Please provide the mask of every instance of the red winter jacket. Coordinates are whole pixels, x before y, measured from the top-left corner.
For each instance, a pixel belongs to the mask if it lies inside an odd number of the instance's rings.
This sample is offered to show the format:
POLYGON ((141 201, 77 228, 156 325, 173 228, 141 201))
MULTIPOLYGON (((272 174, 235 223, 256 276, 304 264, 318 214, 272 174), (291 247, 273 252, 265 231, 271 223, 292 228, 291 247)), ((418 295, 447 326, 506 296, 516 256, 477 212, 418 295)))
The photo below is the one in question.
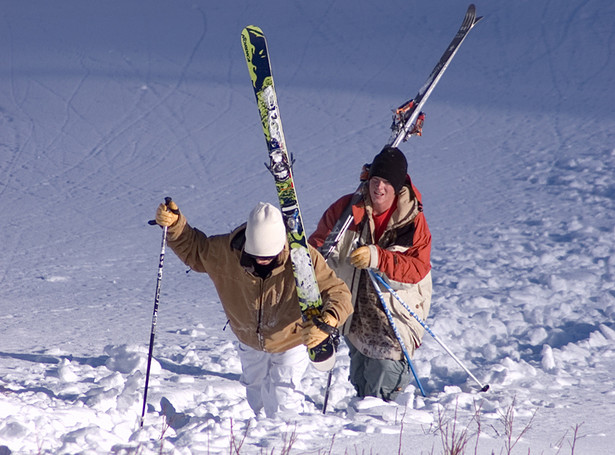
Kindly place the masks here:
MULTIPOLYGON (((389 220, 389 224, 376 247, 378 252, 377 268, 386 274, 389 279, 404 283, 417 283, 423 279, 431 269, 430 259, 431 245, 431 235, 423 212, 420 192, 410 182, 408 177, 407 185, 398 198, 398 207, 389 220), (386 249, 392 245, 408 247, 405 251, 399 252, 386 249), (412 195, 408 188, 412 188, 416 203, 412 201, 412 195)), ((316 230, 309 238, 309 243, 316 248, 322 246, 327 236, 351 200, 353 195, 349 194, 342 197, 332 204, 323 215, 319 222, 316 230)), ((349 230, 357 232, 368 211, 372 214, 368 196, 352 208, 354 221, 349 230)), ((374 232, 371 216, 366 221, 372 223, 371 232, 374 232)), ((373 233, 371 239, 368 243, 373 243, 373 233)))

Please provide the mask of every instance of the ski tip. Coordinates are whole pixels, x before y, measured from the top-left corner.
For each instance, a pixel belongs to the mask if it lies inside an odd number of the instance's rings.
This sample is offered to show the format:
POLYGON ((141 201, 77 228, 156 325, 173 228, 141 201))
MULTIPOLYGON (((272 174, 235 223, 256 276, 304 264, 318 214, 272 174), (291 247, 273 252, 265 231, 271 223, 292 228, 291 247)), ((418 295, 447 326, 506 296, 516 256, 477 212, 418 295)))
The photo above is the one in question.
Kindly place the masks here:
POLYGON ((476 8, 475 4, 470 4, 466 12, 466 18, 470 18, 469 17, 473 18, 472 27, 477 24, 477 23, 483 19, 483 16, 476 17, 476 8))
POLYGON ((253 25, 247 25, 242 31, 242 33, 249 33, 260 36, 264 36, 264 34, 262 30, 259 26, 253 25))

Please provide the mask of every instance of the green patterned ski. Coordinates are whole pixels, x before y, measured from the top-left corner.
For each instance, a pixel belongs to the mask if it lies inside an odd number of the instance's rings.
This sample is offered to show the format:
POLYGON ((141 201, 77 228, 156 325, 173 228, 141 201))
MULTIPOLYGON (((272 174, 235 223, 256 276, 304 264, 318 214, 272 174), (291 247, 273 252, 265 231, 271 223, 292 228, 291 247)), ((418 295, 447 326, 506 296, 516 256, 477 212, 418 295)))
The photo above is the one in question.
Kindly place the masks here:
MULTIPOLYGON (((299 304, 304 320, 309 320, 321 315, 322 300, 316 279, 305 233, 292 173, 290 156, 286 146, 268 53, 266 39, 261 29, 255 26, 246 26, 241 35, 243 48, 255 95, 269 154, 269 168, 274 178, 282 214, 286 227, 299 304)), ((317 368, 325 370, 332 367, 337 341, 337 333, 333 333, 321 345, 308 350, 310 358, 317 368)))

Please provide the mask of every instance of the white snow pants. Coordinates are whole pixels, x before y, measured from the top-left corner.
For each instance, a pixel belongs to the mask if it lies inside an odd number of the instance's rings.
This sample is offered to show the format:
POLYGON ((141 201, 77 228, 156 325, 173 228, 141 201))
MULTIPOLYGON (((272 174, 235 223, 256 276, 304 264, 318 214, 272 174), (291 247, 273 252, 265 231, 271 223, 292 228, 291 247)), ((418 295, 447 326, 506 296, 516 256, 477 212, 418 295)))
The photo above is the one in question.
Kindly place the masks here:
POLYGON ((238 351, 242 367, 241 384, 245 386, 248 403, 257 416, 264 407, 265 415, 270 418, 280 414, 297 413, 301 411, 304 395, 300 390, 301 380, 309 363, 305 346, 299 346, 282 353, 270 353, 259 351, 239 342, 238 351))

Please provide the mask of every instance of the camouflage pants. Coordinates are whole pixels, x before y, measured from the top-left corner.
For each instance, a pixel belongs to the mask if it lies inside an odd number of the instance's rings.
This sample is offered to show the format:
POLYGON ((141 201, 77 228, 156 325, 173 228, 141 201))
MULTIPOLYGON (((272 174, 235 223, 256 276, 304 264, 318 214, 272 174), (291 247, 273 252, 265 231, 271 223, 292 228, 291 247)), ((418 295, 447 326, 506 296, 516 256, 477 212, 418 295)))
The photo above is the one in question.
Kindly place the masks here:
POLYGON ((355 348, 347 338, 346 340, 350 353, 350 373, 349 378, 356 390, 359 397, 372 396, 380 398, 386 401, 391 401, 409 385, 411 378, 407 361, 403 360, 376 359, 370 358, 364 355, 355 348))

